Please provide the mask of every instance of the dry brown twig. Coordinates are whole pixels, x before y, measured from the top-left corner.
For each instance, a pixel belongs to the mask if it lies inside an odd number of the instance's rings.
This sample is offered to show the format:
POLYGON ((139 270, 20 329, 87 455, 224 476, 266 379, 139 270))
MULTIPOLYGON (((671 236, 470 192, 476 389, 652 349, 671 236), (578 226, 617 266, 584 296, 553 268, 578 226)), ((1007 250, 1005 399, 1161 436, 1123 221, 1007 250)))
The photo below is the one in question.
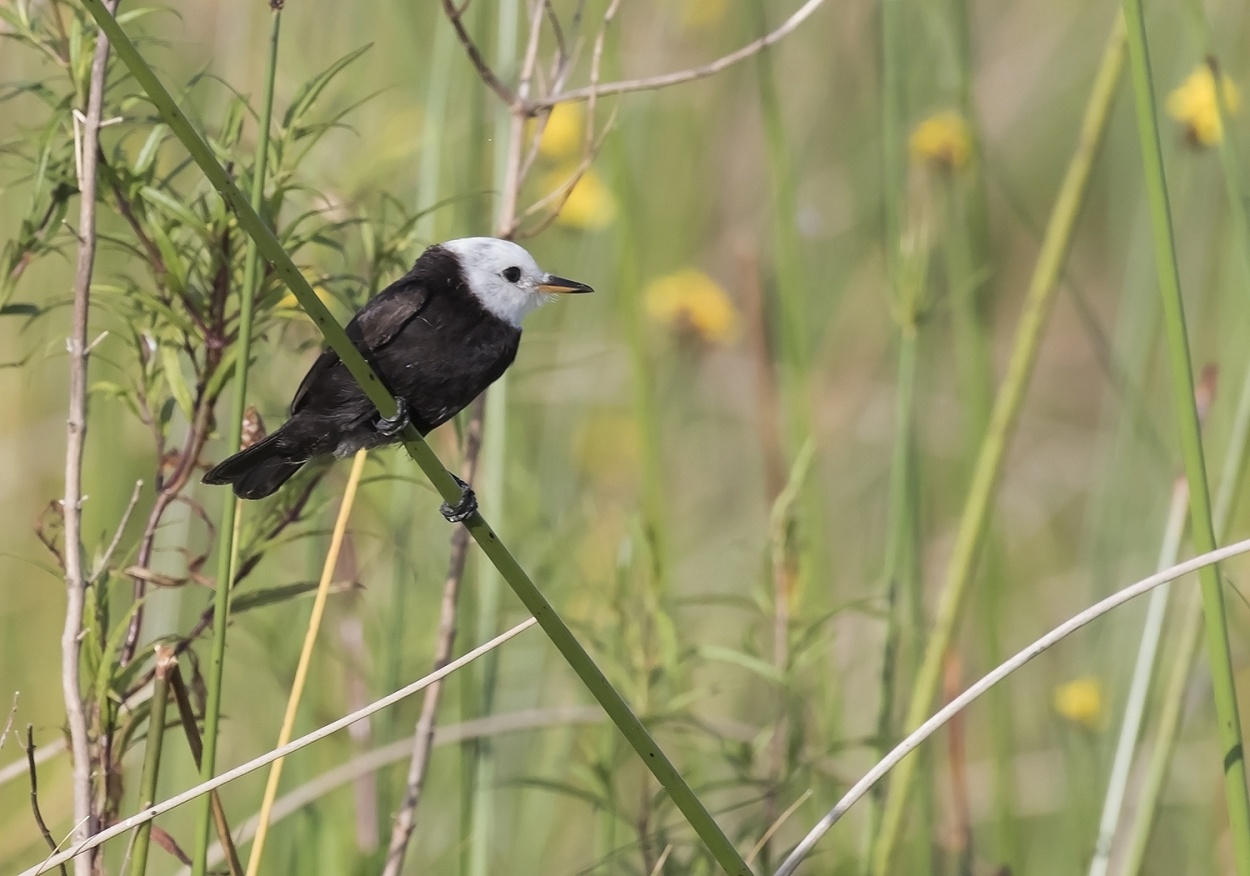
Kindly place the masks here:
MULTIPOLYGON (((33 725, 28 724, 26 730, 26 740, 25 751, 27 759, 30 791, 30 802, 33 815, 41 835, 54 855, 58 850, 58 846, 51 833, 43 817, 38 798, 38 783, 33 732, 33 725)), ((63 863, 59 868, 62 876, 67 876, 67 870, 63 863)))
MULTIPOLYGON (((421 711, 415 730, 404 801, 394 820, 383 876, 397 876, 401 873, 407 848, 416 825, 416 815, 434 742, 437 713, 442 691, 442 681, 435 681, 425 692, 421 711)), ((469 533, 466 527, 458 526, 452 538, 451 557, 442 597, 438 634, 433 668, 436 672, 452 660, 456 629, 458 596, 467 560, 469 533)), ((465 465, 464 470, 467 480, 471 483, 476 473, 484 421, 484 394, 475 401, 466 438, 465 465)))

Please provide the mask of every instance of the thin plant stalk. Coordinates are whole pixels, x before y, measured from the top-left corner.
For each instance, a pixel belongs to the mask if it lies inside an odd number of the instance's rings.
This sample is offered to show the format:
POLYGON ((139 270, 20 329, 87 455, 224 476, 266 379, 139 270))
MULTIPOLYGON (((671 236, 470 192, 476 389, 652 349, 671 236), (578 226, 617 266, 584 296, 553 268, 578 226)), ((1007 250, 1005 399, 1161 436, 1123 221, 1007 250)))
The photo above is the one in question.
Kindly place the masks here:
MULTIPOLYGON (((881 682, 873 753, 877 759, 887 751, 894 729, 896 681, 899 677, 897 657, 903 626, 900 593, 918 611, 921 605, 914 556, 918 506, 912 493, 913 479, 918 306, 921 293, 912 269, 925 255, 904 244, 904 224, 907 210, 905 157, 903 139, 907 111, 906 100, 901 0, 883 0, 881 7, 881 110, 882 156, 881 178, 883 202, 885 267, 891 290, 894 316, 898 331, 898 362, 896 376, 893 450, 889 475, 886 546, 883 577, 886 626, 882 649, 881 682)), ((869 798, 863 838, 869 853, 880 822, 884 789, 879 789, 869 798)))
MULTIPOLYGON (((1118 15, 1097 71, 1074 151, 1050 216, 1029 286, 1003 383, 995 399, 987 431, 980 450, 939 596, 933 628, 929 635, 904 722, 904 727, 917 727, 924 719, 937 692, 945 653, 953 638, 986 531, 991 503, 998 486, 1006 451, 1016 425, 1054 299, 1058 280, 1087 191, 1093 163, 1104 136, 1124 57, 1123 21, 1118 15)), ((915 758, 902 762, 891 781, 881 827, 874 848, 872 872, 878 876, 888 875, 917 765, 915 758)))
MULTIPOLYGON (((896 382, 894 442, 889 481, 886 559, 884 571, 886 626, 882 657, 880 702, 876 721, 873 753, 878 759, 887 751, 894 729, 894 705, 896 686, 899 676, 897 658, 903 624, 899 595, 916 585, 914 556, 916 497, 912 494, 915 415, 915 391, 917 340, 914 326, 900 326, 900 333, 896 382)), ((870 844, 880 822, 883 793, 869 797, 865 835, 870 844)))
MULTIPOLYGON (((407 849, 416 826, 418 808, 421 801, 434 741, 436 722, 443 686, 441 680, 431 685, 425 694, 413 739, 403 801, 395 814, 382 876, 398 876, 402 871, 407 849)), ((458 611, 458 599, 467 561, 468 545, 467 530, 460 528, 453 534, 450 561, 443 589, 433 665, 436 670, 451 660, 455 641, 458 611)), ((470 482, 474 481, 483 423, 481 409, 486 399, 479 397, 473 405, 466 442, 466 458, 465 477, 470 482)))
MULTIPOLYGON (((191 699, 191 694, 182 678, 176 660, 168 673, 170 691, 178 710, 180 720, 194 764, 198 769, 202 761, 202 741, 199 731, 197 714, 191 699)), ((217 829, 219 843, 217 847, 226 863, 230 876, 244 876, 244 868, 238 856, 236 845, 231 836, 230 828, 218 793, 215 789, 209 793, 214 822, 217 829)))
MULTIPOLYGON (((456 42, 452 30, 445 27, 435 27, 429 57, 431 75, 424 101, 426 128, 431 133, 423 138, 417 171, 417 193, 419 200, 413 207, 421 211, 415 229, 417 239, 436 240, 452 236, 440 234, 440 220, 445 211, 423 209, 426 205, 439 203, 444 196, 442 184, 442 165, 444 138, 433 133, 443 131, 448 115, 452 79, 450 72, 456 42)), ((396 479, 390 486, 390 518, 394 523, 391 539, 397 547, 393 567, 390 610, 386 614, 385 634, 387 646, 382 689, 391 689, 400 683, 406 635, 410 622, 408 608, 411 590, 409 568, 404 548, 410 523, 408 516, 412 501, 412 492, 409 484, 396 479)), ((401 7, 410 18, 414 40, 424 31, 425 22, 415 4, 406 4, 401 7)), ((382 784, 380 810, 389 812, 394 808, 386 782, 382 784)), ((399 731, 394 714, 385 716, 387 737, 399 731)))
MULTIPOLYGON (((953 337, 961 384, 967 452, 966 465, 969 473, 975 463, 976 449, 984 437, 994 400, 993 305, 998 293, 992 272, 986 161, 983 132, 974 94, 975 29, 970 0, 953 0, 951 18, 958 72, 958 105, 971 142, 971 159, 958 182, 945 187, 952 215, 946 227, 957 232, 943 235, 949 281, 946 288, 953 299, 953 337)), ((1020 841, 1014 801, 1013 711, 1009 692, 997 689, 989 695, 989 759, 992 765, 992 811, 997 833, 1000 860, 1013 864, 1019 860, 1020 841)), ((977 622, 984 635, 987 663, 996 664, 1006 656, 1002 639, 1004 598, 1009 592, 1005 584, 1001 542, 991 528, 986 537, 980 587, 975 600, 979 615, 977 622)))
MULTIPOLYGON (((462 746, 467 784, 465 802, 468 819, 468 847, 462 871, 470 876, 486 876, 492 871, 491 852, 496 834, 494 781, 495 765, 493 743, 488 739, 474 739, 462 746)), ((481 435, 482 497, 492 508, 503 509, 505 499, 505 480, 508 438, 506 425, 510 380, 507 372, 487 392, 483 415, 489 427, 481 435)), ((502 582, 496 570, 487 564, 476 566, 475 609, 475 638, 491 635, 499 626, 502 582)), ((497 69, 508 73, 516 68, 518 59, 519 3, 513 0, 499 5, 494 15, 496 22, 495 58, 497 69)), ((465 690, 470 700, 465 719, 483 718, 493 713, 498 676, 498 655, 488 655, 472 670, 477 680, 475 691, 465 690)), ((512 144, 509 139, 496 134, 493 173, 496 186, 507 177, 512 144)), ((496 108, 494 127, 501 133, 511 122, 508 111, 501 105, 496 108)), ((500 229, 511 227, 517 217, 500 214, 494 224, 500 229)), ((535 7, 531 14, 543 14, 535 7)))
MULTIPOLYGON (((362 449, 355 454, 327 551, 286 708, 276 747, 281 748, 291 739, 329 593, 367 456, 367 451, 362 449)), ((257 876, 267 839, 270 812, 277 794, 285 759, 278 759, 271 765, 261 805, 257 831, 248 859, 247 876, 257 876)))
MULTIPOLYGON (((97 243, 96 222, 98 147, 110 42, 102 27, 98 33, 91 68, 81 144, 80 211, 77 232, 79 243, 73 291, 72 330, 68 339, 69 387, 64 497, 61 505, 64 517, 64 560, 67 601, 61 644, 62 657, 61 680, 71 748, 74 825, 73 840, 82 842, 99 828, 95 809, 92 752, 80 675, 81 645, 88 582, 82 547, 82 469, 87 423, 90 294, 97 243)), ((74 860, 76 876, 89 876, 93 871, 94 855, 74 860)), ((106 14, 112 15, 118 1, 109 3, 106 14)))
MULTIPOLYGON (((1188 603, 1179 622, 1177 660, 1173 663, 1165 685, 1154 741, 1125 841, 1125 874, 1135 874, 1141 869, 1167 771, 1175 750, 1185 692, 1193 665, 1198 654, 1202 617, 1197 603, 1188 603)), ((1250 291, 1250 217, 1247 212, 1239 155, 1234 130, 1229 123, 1222 73, 1214 59, 1212 34, 1202 4, 1194 3, 1189 6, 1202 36, 1212 76, 1221 133, 1218 146, 1228 200, 1234 247, 1241 263, 1243 288, 1250 291)), ((1221 472, 1214 511, 1214 530, 1226 539, 1235 498, 1239 495, 1250 454, 1250 366, 1247 367, 1233 423, 1227 452, 1221 472)))
MULTIPOLYGON (((166 717, 167 706, 169 698, 169 676, 171 664, 177 665, 172 649, 167 646, 159 646, 157 653, 152 698, 150 702, 147 739, 140 782, 139 809, 143 809, 155 803, 166 717)), ((152 823, 147 820, 137 828, 132 853, 129 871, 132 876, 142 876, 146 873, 152 823)))
MULTIPOLYGON (((1142 0, 1123 0, 1147 196, 1155 239, 1154 245, 1172 374, 1173 392, 1190 495, 1191 531, 1195 549, 1203 553, 1214 549, 1216 543, 1198 413, 1194 397, 1194 384, 1159 132, 1142 0)), ((1247 793, 1245 760, 1222 587, 1218 567, 1210 566, 1200 571, 1207 644, 1222 757, 1234 862, 1240 876, 1250 875, 1250 797, 1247 793)))
MULTIPOLYGON (((1167 583, 1151 593, 1117 743, 1099 825, 1099 830, 1089 871, 1090 876, 1105 876, 1109 869, 1115 833, 1127 794, 1131 766, 1139 735, 1168 607, 1171 585, 1167 583)), ((1188 490, 1184 481, 1178 480, 1174 488, 1157 567, 1161 569, 1173 564, 1178 554, 1184 534, 1188 509, 1188 490)))
MULTIPOLYGON (((739 852, 642 723, 491 527, 479 510, 464 522, 469 532, 580 679, 615 724, 720 865, 732 876, 751 873, 739 852)), ((276 277, 285 283, 364 392, 383 417, 395 416, 397 403, 320 299, 271 231, 247 201, 169 93, 100 0, 83 0, 84 6, 108 34, 119 57, 209 181, 235 211, 241 229, 256 240, 259 253, 271 262, 276 277)), ((445 502, 456 503, 462 499, 462 488, 411 424, 401 433, 403 444, 445 502)))
MULTIPOLYGON (((1104 876, 1109 871, 1116 832, 1127 795, 1133 759, 1142 725, 1170 599, 1171 585, 1164 585, 1150 595, 1147 610, 1111 768, 1089 876, 1104 876)), ((1180 478, 1175 483, 1157 565, 1160 570, 1173 564, 1179 554, 1187 523, 1189 494, 1186 480, 1180 478)), ((1204 417, 1212 402, 1213 387, 1204 383, 1199 398, 1200 417, 1204 417)))
POLYGON ((942 187, 949 218, 943 240, 948 273, 948 291, 954 298, 954 323, 960 371, 963 379, 968 434, 978 443, 984 435, 993 400, 991 336, 987 326, 984 287, 988 280, 990 243, 983 136, 977 115, 973 85, 973 27, 968 0, 953 0, 952 28, 957 46, 958 98, 959 110, 967 130, 971 147, 971 159, 957 180, 953 177, 942 187))
MULTIPOLYGON (((209 664, 206 674, 207 692, 205 706, 203 746, 200 767, 201 780, 207 780, 215 774, 221 712, 223 675, 230 602, 235 567, 240 501, 230 496, 223 504, 218 531, 223 536, 218 546, 216 588, 214 596, 214 621, 209 664)), ((232 452, 240 447, 247 402, 247 382, 252 336, 253 311, 260 265, 256 237, 250 234, 245 249, 244 273, 239 295, 239 324, 235 365, 235 399, 226 437, 227 446, 232 452)), ((271 21, 261 113, 258 128, 249 207, 254 216, 258 213, 263 202, 268 156, 282 7, 280 3, 272 6, 271 21)), ((196 828, 195 853, 192 860, 195 876, 205 876, 207 851, 210 840, 212 817, 211 799, 205 797, 196 828)), ((258 215, 256 221, 265 227, 258 215)))
MULTIPOLYGON (((775 443, 779 457, 773 465, 781 470, 790 469, 790 478, 773 503, 772 519, 773 611, 773 663, 784 676, 791 660, 791 633, 796 618, 801 616, 802 579, 814 566, 812 546, 823 544, 820 539, 808 540, 805 557, 793 548, 787 533, 791 518, 815 532, 819 508, 815 493, 805 487, 812 461, 814 425, 810 395, 805 292, 801 250, 795 225, 797 194, 793 161, 782 114, 782 97, 771 53, 764 48, 755 59, 756 81, 770 177, 772 254, 771 265, 776 283, 777 362, 772 374, 781 403, 782 423, 764 425, 780 433, 775 443)), ((789 716, 793 693, 783 687, 778 691, 777 708, 768 754, 767 795, 761 818, 768 823, 776 821, 786 783, 786 744, 791 732, 789 716)), ((753 5, 760 33, 766 32, 770 4, 758 2, 753 5)), ((762 847, 761 866, 768 868, 772 849, 766 841, 762 847)))
MULTIPOLYGON (((807 327, 809 317, 805 299, 805 286, 801 254, 795 222, 798 212, 795 173, 781 113, 781 91, 777 83, 771 54, 765 49, 760 51, 756 60, 757 80, 763 129, 772 185, 772 228, 775 247, 773 266, 776 277, 780 331, 778 336, 783 394, 787 417, 789 450, 793 453, 813 434, 813 415, 809 392, 807 327)), ((756 9, 762 30, 764 12, 769 5, 757 2, 756 9)))

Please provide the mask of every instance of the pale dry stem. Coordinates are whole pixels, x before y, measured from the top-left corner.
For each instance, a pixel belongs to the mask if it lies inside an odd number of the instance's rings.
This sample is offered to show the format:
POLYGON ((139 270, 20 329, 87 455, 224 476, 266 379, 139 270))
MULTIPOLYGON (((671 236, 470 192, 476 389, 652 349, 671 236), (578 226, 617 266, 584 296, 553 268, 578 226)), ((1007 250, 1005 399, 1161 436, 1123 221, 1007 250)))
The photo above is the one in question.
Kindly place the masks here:
MULTIPOLYGON (((73 291, 72 329, 67 344, 69 359, 69 389, 64 497, 66 610, 61 643, 62 668, 61 679, 72 758, 74 841, 83 842, 97 830, 94 792, 92 752, 80 675, 80 655, 88 580, 84 569, 81 524, 82 472, 86 430, 89 304, 97 241, 96 232, 97 158, 109 45, 103 34, 98 35, 90 75, 87 110, 82 125, 82 149, 79 184, 80 208, 78 227, 79 243, 73 291)), ((75 874, 89 876, 93 869, 93 854, 75 859, 75 874)), ((118 0, 105 1, 110 14, 115 12, 118 0)))

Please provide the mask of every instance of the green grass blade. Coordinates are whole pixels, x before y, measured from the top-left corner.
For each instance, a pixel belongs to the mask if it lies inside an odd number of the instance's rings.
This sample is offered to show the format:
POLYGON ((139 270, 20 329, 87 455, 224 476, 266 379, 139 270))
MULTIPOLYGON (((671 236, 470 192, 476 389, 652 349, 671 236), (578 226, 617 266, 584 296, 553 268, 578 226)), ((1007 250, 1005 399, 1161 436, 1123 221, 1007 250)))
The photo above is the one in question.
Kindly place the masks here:
MULTIPOLYGON (((218 531, 217 584, 214 596, 214 617, 209 666, 206 674, 207 692, 205 708, 203 748, 200 770, 201 781, 214 777, 220 728, 223 674, 231 594, 236 556, 237 516, 241 502, 230 496, 223 504, 218 531)), ((253 311, 259 263, 255 238, 249 237, 245 253, 244 274, 240 292, 234 403, 227 434, 227 448, 232 452, 240 446, 247 399, 247 382, 252 336, 253 311)), ((281 16, 280 6, 272 14, 263 103, 259 122, 250 203, 254 215, 263 201, 267 166, 281 16)), ((212 826, 212 798, 204 797, 196 826, 195 852, 192 859, 194 876, 204 876, 212 826)))
MULTIPOLYGON (((1199 420, 1194 397, 1194 384, 1161 146, 1142 0, 1125 0, 1124 7, 1146 190, 1155 240, 1154 245, 1172 376, 1173 392, 1189 489, 1192 538, 1197 552, 1209 552, 1216 546, 1199 420)), ((1223 766, 1234 857, 1238 874, 1250 874, 1250 801, 1246 787, 1246 769, 1223 596, 1218 567, 1212 565, 1200 571, 1208 651, 1218 726, 1223 752, 1223 766)))

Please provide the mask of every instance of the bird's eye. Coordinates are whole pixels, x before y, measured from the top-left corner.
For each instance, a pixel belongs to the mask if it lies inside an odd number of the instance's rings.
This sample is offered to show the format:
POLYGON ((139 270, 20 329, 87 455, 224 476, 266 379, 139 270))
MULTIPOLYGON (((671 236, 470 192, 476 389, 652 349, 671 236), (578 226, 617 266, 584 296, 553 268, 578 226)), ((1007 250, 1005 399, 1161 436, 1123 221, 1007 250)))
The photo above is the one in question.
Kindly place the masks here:
POLYGON ((503 278, 510 283, 515 283, 520 280, 522 273, 521 268, 514 266, 505 269, 502 273, 503 278))

